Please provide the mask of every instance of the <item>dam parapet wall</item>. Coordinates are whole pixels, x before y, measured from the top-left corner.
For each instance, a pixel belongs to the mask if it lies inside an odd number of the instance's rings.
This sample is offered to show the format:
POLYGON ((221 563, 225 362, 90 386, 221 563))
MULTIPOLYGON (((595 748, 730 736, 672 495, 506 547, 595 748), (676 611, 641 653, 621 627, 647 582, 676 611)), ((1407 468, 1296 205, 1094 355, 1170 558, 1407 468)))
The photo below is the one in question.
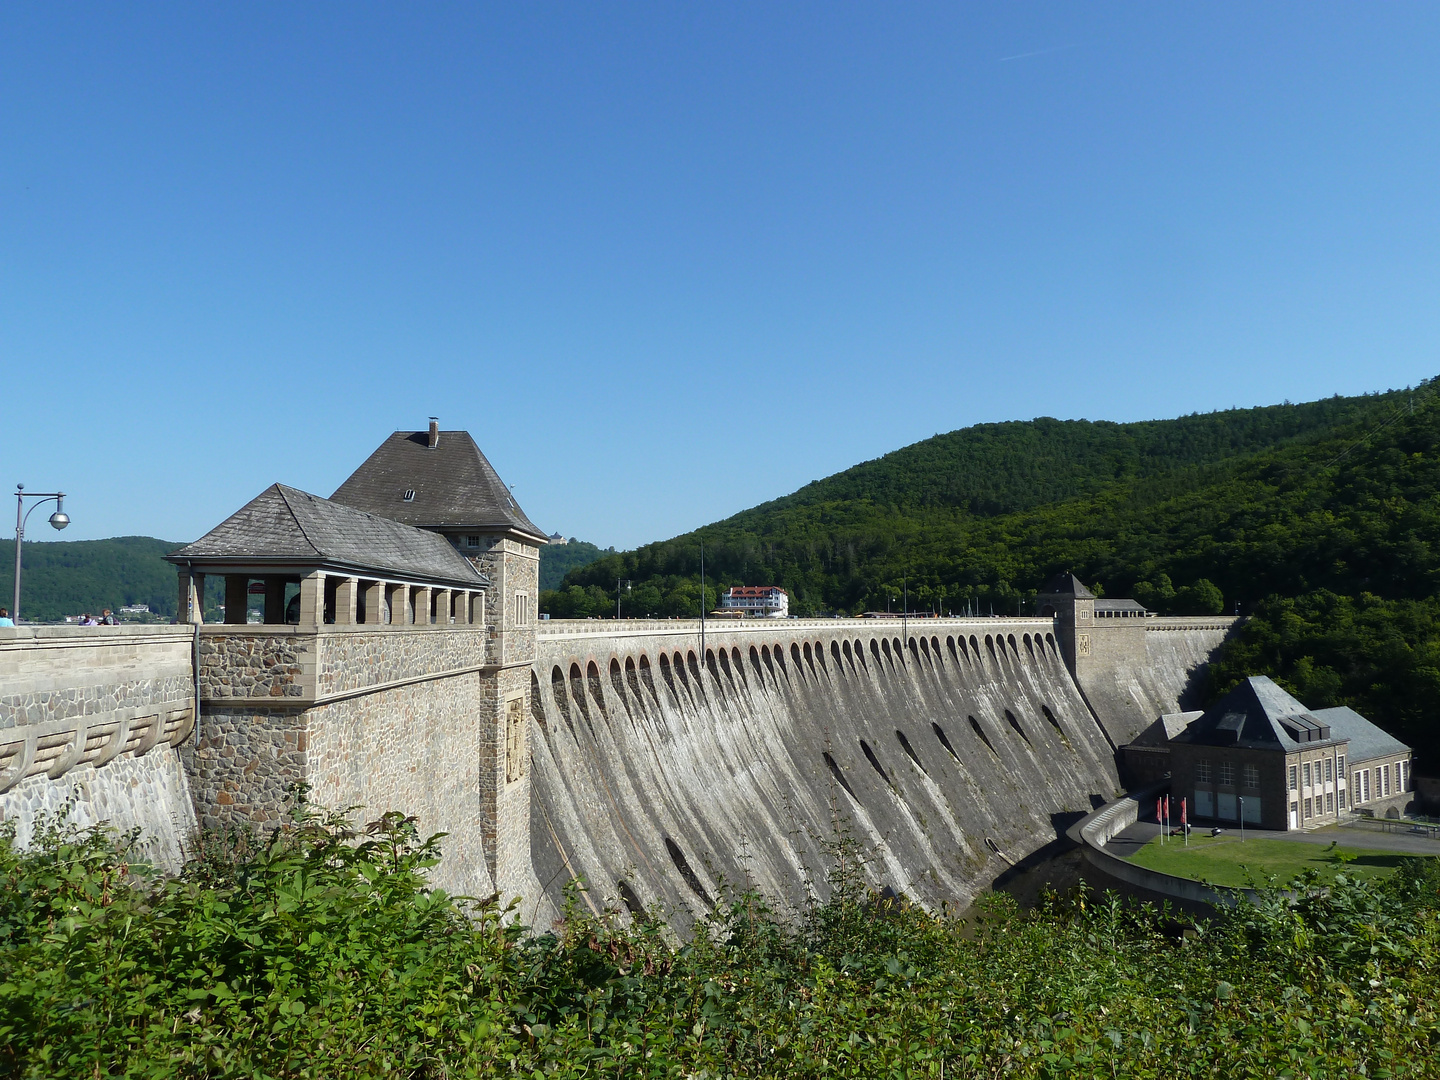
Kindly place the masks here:
POLYGON ((177 868, 196 820, 178 748, 191 734, 195 716, 194 633, 189 626, 0 628, 0 818, 14 822, 18 843, 29 844, 39 816, 69 808, 73 821, 83 826, 107 820, 121 831, 141 829, 140 854, 162 866, 177 868))

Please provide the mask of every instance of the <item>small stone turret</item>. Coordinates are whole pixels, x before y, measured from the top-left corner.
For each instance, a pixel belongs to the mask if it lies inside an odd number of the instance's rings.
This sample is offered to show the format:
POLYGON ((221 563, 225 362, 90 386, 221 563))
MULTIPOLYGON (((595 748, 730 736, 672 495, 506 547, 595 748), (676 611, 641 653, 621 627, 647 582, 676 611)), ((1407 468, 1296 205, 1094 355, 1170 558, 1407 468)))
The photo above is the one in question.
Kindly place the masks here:
POLYGON ((1036 614, 1057 617, 1056 633, 1066 664, 1077 678, 1091 653, 1091 637, 1094 625, 1095 595, 1070 570, 1050 577, 1036 596, 1036 614))

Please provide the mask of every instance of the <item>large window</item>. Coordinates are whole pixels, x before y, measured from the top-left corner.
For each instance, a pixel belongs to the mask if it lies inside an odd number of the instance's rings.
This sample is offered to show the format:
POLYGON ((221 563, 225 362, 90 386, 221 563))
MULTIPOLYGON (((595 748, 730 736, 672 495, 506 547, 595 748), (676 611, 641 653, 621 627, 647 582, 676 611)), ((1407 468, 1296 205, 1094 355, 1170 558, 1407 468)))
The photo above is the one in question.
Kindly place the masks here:
POLYGON ((1298 766, 1292 764, 1289 768, 1289 790, 1294 791, 1298 790, 1298 766))
POLYGON ((1222 761, 1219 766, 1219 783, 1223 786, 1233 786, 1235 778, 1234 767, 1233 763, 1228 761, 1222 761))
POLYGON ((1339 777, 1343 779, 1346 768, 1346 758, 1344 754, 1339 754, 1338 759, 1337 770, 1339 777))
POLYGON ((1244 778, 1245 786, 1249 788, 1259 788, 1260 778, 1258 766, 1253 764, 1246 764, 1244 767, 1244 778))
POLYGON ((519 592, 515 594, 515 625, 519 627, 528 626, 530 621, 530 598, 528 593, 519 592))
POLYGON ((1303 803, 1304 813, 1304 819, 1310 819, 1313 815, 1313 800, 1310 798, 1305 798, 1303 803))
POLYGON ((1303 782, 1305 787, 1308 788, 1312 786, 1312 766, 1310 762, 1303 763, 1303 782))
POLYGON ((1326 813, 1329 814, 1334 814, 1334 792, 1327 792, 1325 795, 1326 813))
POLYGON ((1212 782, 1212 774, 1211 763, 1207 760, 1197 760, 1195 767, 1195 777, 1197 782, 1208 784, 1212 782))
POLYGON ((1368 802, 1372 799, 1371 788, 1371 774, 1372 770, 1366 769, 1361 771, 1363 791, 1362 801, 1368 802))
POLYGON ((1333 763, 1331 759, 1326 759, 1324 763, 1325 779, 1326 782, 1330 782, 1334 780, 1333 763))
POLYGON ((1382 767, 1383 779, 1383 795, 1388 796, 1392 793, 1391 778, 1391 767, 1387 764, 1382 767))

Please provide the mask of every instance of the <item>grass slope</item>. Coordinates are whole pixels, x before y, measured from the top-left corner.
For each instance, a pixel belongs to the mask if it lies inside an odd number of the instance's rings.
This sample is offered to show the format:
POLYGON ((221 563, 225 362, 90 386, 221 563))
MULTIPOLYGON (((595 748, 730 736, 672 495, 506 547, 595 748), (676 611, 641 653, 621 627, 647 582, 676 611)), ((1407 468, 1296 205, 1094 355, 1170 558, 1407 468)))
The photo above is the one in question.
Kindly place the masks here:
POLYGON ((1265 883, 1272 878, 1285 883, 1313 869, 1328 881, 1341 872, 1353 880, 1382 878, 1394 872, 1408 856, 1403 854, 1360 846, 1353 841, 1342 842, 1337 849, 1354 860, 1343 863, 1336 860, 1328 847, 1299 841, 1250 836, 1242 842, 1237 831, 1215 837, 1193 831, 1188 846, 1179 838, 1170 838, 1163 846, 1157 836, 1129 858, 1133 862, 1159 872, 1224 886, 1241 887, 1265 883))

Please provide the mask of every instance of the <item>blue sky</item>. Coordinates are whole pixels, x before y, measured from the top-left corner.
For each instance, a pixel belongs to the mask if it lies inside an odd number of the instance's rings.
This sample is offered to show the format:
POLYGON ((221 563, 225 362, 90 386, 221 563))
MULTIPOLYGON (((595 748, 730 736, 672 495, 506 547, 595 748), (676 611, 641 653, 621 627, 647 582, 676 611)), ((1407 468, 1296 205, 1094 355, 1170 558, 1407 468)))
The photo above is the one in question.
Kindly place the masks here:
POLYGON ((391 430, 421 428, 430 414, 471 431, 539 526, 623 547, 683 532, 921 438, 978 422, 1045 415, 1129 420, 1410 385, 1440 370, 1440 7, 1414 4, 594 5, 7 4, 0 8, 0 383, 7 435, 0 443, 0 483, 70 491, 71 539, 139 533, 189 541, 277 479, 327 496, 391 430))

